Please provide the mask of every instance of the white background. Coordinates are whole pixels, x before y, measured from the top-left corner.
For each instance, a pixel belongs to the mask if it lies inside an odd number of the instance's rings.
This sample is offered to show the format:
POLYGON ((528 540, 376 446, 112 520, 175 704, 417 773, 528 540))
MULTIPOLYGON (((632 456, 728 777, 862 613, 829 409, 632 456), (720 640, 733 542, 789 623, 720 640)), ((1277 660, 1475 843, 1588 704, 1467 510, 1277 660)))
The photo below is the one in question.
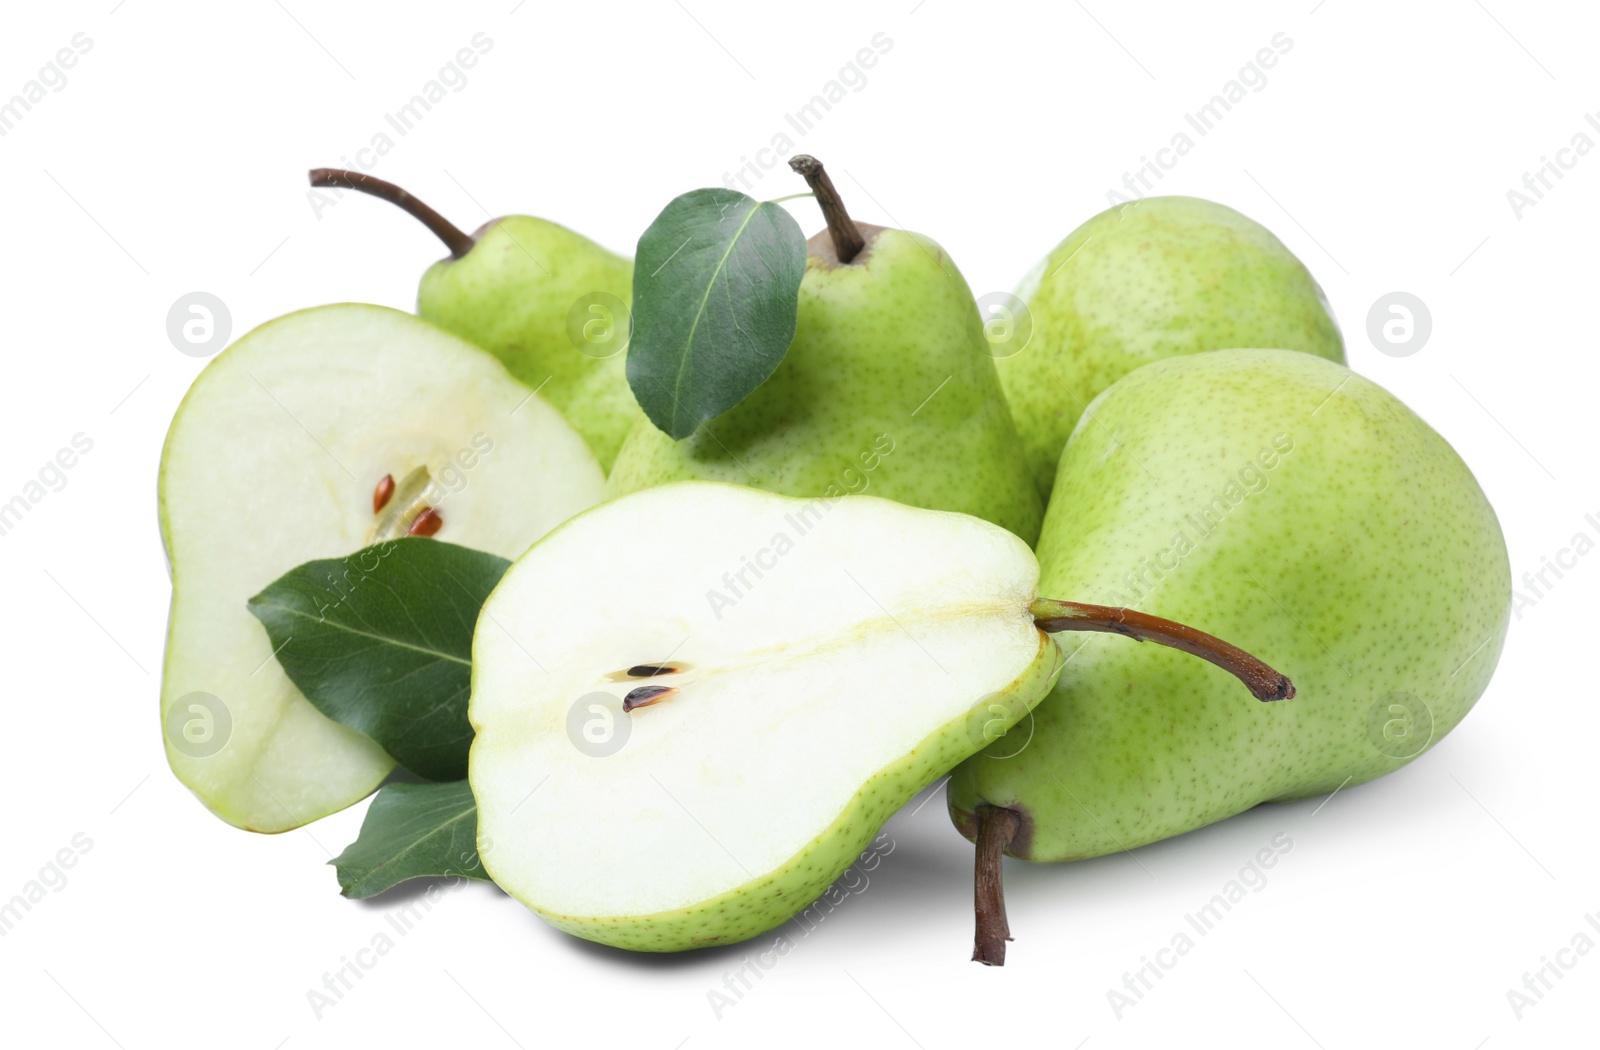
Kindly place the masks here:
MULTIPOLYGON (((783 131, 828 163, 858 219, 923 230, 943 242, 979 294, 1007 289, 1245 64, 1280 31, 1294 47, 1159 186, 1228 203, 1270 226, 1313 269, 1336 306, 1352 366, 1398 394, 1456 445, 1499 510, 1517 579, 1600 525, 1595 457, 1595 244, 1600 156, 1582 156, 1537 206, 1515 213, 1506 192, 1581 132, 1600 101, 1593 49, 1600 22, 1586 5, 1463 0, 1014 5, 936 0, 775 6, 727 2, 369 4, 100 2, 7 5, 0 28, 0 97, 10 97, 80 31, 94 43, 68 77, 0 140, 5 370, 0 499, 14 495, 79 431, 94 448, 0 545, 6 685, 0 899, 17 892, 78 832, 94 843, 55 891, 0 940, 0 1028, 11 1045, 261 1047, 400 1045, 684 1047, 849 1044, 890 1047, 1055 1046, 1568 1046, 1593 1043, 1600 951, 1585 957, 1519 1021, 1506 997, 1600 912, 1593 772, 1599 748, 1594 629, 1600 557, 1587 557, 1517 617, 1492 688, 1456 733, 1401 773, 1325 799, 1263 808, 1170 842, 1074 866, 1006 865, 1014 943, 1004 970, 970 964, 970 849, 949 826, 940 798, 888 825, 895 847, 848 901, 718 1018, 706 993, 772 941, 672 958, 633 957, 566 938, 482 884, 450 893, 320 1020, 306 994, 381 931, 403 896, 360 905, 340 898, 327 858, 355 836, 365 805, 276 838, 239 832, 212 818, 166 770, 156 700, 169 589, 153 501, 160 442, 178 400, 202 364, 169 343, 164 318, 178 296, 203 289, 226 301, 236 336, 277 314, 316 303, 358 299, 406 308, 438 242, 383 203, 352 197, 317 216, 306 199, 305 168, 339 163, 389 129, 394 147, 371 171, 403 183, 468 229, 494 214, 525 211, 567 223, 624 253, 671 196, 722 179, 783 131), (1269 879, 1120 1020, 1106 997, 1279 831, 1295 843, 1269 879), (1432 339, 1413 357, 1380 354, 1365 333, 1369 306, 1396 289, 1419 295, 1432 311, 1432 339), (494 44, 467 79, 403 138, 384 121, 480 31, 494 44), (880 32, 893 48, 807 136, 784 122, 880 32)), ((751 183, 758 198, 804 189, 782 164, 751 183)), ((789 204, 808 233, 821 226, 810 200, 789 204)))

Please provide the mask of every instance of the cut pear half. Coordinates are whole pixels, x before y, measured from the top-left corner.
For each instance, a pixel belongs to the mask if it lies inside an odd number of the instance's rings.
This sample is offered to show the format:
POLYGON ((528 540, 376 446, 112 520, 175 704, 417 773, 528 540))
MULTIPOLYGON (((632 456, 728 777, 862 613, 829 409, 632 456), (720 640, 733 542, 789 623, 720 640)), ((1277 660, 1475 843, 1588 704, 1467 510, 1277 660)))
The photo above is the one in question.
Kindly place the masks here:
POLYGON ((681 482, 630 494, 585 513, 539 542, 510 569, 484 607, 474 641, 470 781, 479 806, 479 850, 491 878, 549 922, 577 936, 634 950, 669 951, 741 940, 777 926, 803 909, 851 864, 895 808, 1025 715, 1059 674, 1062 653, 1030 613, 1039 569, 1030 548, 1008 531, 967 515, 916 509, 874 497, 804 500, 713 482, 681 482))
POLYGON ((429 535, 510 558, 601 496, 603 475, 584 441, 555 410, 510 376, 494 357, 407 314, 369 305, 334 305, 292 314, 259 327, 218 356, 195 381, 173 420, 162 456, 159 498, 162 534, 174 581, 161 703, 168 758, 177 776, 225 821, 263 833, 291 829, 348 806, 371 792, 394 764, 373 741, 322 716, 291 684, 275 660, 266 632, 247 610, 246 601, 287 571, 309 560, 347 555, 378 541, 405 535, 429 535))

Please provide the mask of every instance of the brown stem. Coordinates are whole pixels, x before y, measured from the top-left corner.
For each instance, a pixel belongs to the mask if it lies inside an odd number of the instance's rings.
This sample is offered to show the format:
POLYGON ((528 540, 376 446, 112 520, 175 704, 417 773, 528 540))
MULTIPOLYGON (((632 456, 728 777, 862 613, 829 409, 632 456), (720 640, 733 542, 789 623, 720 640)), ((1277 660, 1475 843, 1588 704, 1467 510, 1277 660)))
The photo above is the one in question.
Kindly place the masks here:
POLYGON ((849 215, 836 189, 821 162, 812 156, 801 154, 789 159, 791 169, 803 176, 814 193, 824 215, 836 254, 841 264, 849 264, 865 245, 865 240, 856 224, 849 215))
POLYGON ((314 187, 337 187, 355 190, 389 202, 399 207, 417 219, 442 240, 451 253, 452 258, 461 259, 474 245, 474 240, 433 209, 397 185, 359 172, 330 168, 320 168, 309 171, 310 184, 314 187))
POLYGON ((1081 631, 1116 633, 1142 641, 1149 640, 1196 656, 1229 672, 1245 684, 1255 698, 1264 702, 1295 697, 1295 688, 1289 679, 1250 654, 1220 639, 1185 625, 1130 609, 1053 600, 1040 598, 1031 603, 1030 610, 1038 627, 1048 632, 1081 631))
POLYGON ((1015 811, 981 804, 976 810, 977 826, 975 861, 975 936, 972 960, 994 966, 1004 966, 1007 942, 1011 940, 1003 896, 1002 853, 1020 828, 1020 817, 1015 811))

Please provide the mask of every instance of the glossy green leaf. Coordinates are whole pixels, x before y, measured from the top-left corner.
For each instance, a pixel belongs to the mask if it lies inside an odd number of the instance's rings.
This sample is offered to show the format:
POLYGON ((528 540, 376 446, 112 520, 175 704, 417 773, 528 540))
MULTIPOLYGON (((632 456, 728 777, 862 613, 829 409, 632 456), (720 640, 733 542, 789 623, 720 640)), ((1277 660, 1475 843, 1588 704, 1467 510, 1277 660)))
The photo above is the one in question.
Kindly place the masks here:
POLYGON ((357 899, 373 896, 411 878, 449 876, 488 880, 476 848, 477 815, 475 802, 467 781, 435 784, 390 783, 381 789, 370 805, 357 839, 330 863, 334 865, 343 895, 357 899))
POLYGON ((372 738, 404 768, 434 781, 463 779, 473 733, 466 716, 470 687, 472 637, 479 610, 510 563, 500 557, 430 539, 408 538, 375 545, 345 558, 309 562, 290 571, 249 601, 249 609, 266 627, 279 663, 295 686, 325 715, 372 738))
POLYGON ((781 206, 726 189, 699 189, 672 200, 640 238, 637 250, 627 373, 635 398, 654 424, 677 440, 689 436, 699 425, 737 404, 775 371, 795 334, 800 283, 806 268, 806 244, 799 227, 781 206))

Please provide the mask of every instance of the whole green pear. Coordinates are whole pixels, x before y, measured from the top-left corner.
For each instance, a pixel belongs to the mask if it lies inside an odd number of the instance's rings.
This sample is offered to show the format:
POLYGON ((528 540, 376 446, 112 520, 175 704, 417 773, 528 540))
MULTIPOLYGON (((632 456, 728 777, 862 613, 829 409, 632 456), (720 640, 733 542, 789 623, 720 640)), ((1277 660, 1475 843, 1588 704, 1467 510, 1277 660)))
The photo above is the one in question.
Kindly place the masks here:
POLYGON ((1128 849, 1201 827, 1265 802, 1319 795, 1402 767, 1458 724, 1485 689, 1500 654, 1510 612, 1510 566, 1497 518, 1469 470, 1445 441, 1392 395, 1341 366, 1300 352, 1235 349, 1163 360, 1128 375, 1100 396, 1065 448, 1039 546, 1042 594, 1121 606, 1198 624, 1268 660, 1295 682, 1297 696, 1272 704, 1255 703, 1225 672, 1171 650, 1091 636, 1067 649, 1066 669, 1033 718, 956 769, 947 792, 952 819, 970 839, 985 807, 1017 814, 1006 853, 1035 861, 1077 860, 1128 849))
POLYGON ((866 492, 917 507, 968 513, 1004 527, 1031 544, 1038 535, 1042 511, 968 285, 939 244, 921 234, 850 222, 840 208, 829 216, 830 229, 810 238, 794 339, 773 375, 742 401, 679 442, 640 417, 609 474, 608 493, 613 496, 675 480, 703 479, 750 485, 785 495, 814 497, 866 492), (863 246, 843 261, 836 244, 856 231, 863 246), (845 234, 833 228, 848 222, 845 234))
POLYGON ((1018 353, 998 360, 999 373, 1040 492, 1047 500, 1063 448, 1085 407, 1106 388, 1136 368, 1162 358, 1230 347, 1265 346, 1304 351, 1342 364, 1344 344, 1325 296, 1306 268, 1268 229, 1224 205, 1189 197, 1156 197, 1116 205, 1083 223, 1042 260, 1017 291, 1031 318, 1032 336, 1018 353))
POLYGON ((625 352, 628 330, 627 306, 632 295, 632 263, 574 231, 543 219, 519 215, 496 219, 474 233, 474 246, 462 257, 439 260, 424 273, 418 293, 418 315, 500 357, 509 371, 561 411, 588 442, 604 470, 609 470, 633 422, 642 417, 626 380, 625 352))
POLYGON ((641 415, 627 382, 625 364, 632 285, 632 263, 570 229, 543 219, 519 214, 491 220, 469 236, 401 187, 359 172, 317 168, 310 173, 311 185, 353 189, 391 202, 424 223, 452 252, 426 270, 419 286, 417 312, 421 317, 493 354, 517 378, 562 412, 588 443, 604 471, 609 469, 631 426, 641 415))

